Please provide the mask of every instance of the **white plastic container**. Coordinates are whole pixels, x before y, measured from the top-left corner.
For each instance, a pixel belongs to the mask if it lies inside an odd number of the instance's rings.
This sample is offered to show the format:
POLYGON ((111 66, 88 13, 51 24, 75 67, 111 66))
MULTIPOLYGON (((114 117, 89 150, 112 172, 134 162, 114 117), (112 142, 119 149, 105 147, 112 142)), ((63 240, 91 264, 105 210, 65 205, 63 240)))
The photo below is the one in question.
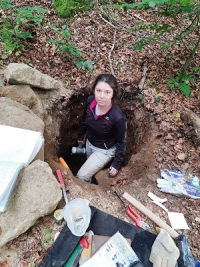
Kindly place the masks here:
POLYGON ((89 206, 88 205, 87 200, 81 198, 77 198, 72 200, 68 203, 65 206, 61 211, 61 213, 67 223, 68 226, 72 233, 77 236, 83 236, 85 233, 89 225, 91 217, 91 210, 89 206))

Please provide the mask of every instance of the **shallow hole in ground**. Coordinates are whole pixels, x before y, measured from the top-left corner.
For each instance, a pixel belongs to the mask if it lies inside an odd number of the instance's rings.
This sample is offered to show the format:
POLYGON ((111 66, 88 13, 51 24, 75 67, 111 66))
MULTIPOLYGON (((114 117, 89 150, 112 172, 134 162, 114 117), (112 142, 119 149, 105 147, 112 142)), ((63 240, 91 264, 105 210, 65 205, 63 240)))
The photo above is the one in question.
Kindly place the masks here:
MULTIPOLYGON (((148 142, 151 131, 150 114, 145 112, 141 101, 137 97, 137 89, 133 88, 129 92, 125 92, 121 98, 116 101, 122 110, 125 114, 127 119, 127 143, 125 157, 123 164, 123 167, 127 165, 132 155, 138 153, 144 149, 148 150, 146 143, 148 142)), ((79 123, 84 107, 88 94, 79 94, 71 97, 69 105, 65 108, 69 109, 67 114, 64 118, 63 116, 60 127, 60 135, 57 139, 57 156, 61 157, 65 160, 74 176, 76 176, 77 172, 82 165, 86 159, 86 155, 76 154, 72 154, 72 147, 78 147, 77 136, 79 123)))

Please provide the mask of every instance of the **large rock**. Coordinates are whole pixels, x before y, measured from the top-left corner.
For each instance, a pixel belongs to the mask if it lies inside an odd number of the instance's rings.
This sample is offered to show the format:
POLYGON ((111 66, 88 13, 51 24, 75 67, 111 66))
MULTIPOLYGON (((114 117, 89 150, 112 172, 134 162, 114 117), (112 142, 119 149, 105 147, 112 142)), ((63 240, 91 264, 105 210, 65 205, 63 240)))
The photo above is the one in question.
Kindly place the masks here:
MULTIPOLYGON (((15 83, 18 85, 4 86, 0 83, 0 124, 25 129, 41 132, 42 136, 48 136, 48 130, 52 130, 52 122, 47 123, 47 119, 51 118, 48 113, 50 108, 52 111, 55 104, 60 103, 60 97, 67 99, 71 92, 65 89, 61 84, 50 77, 42 74, 36 70, 31 68, 24 64, 10 64, 6 70, 6 77, 9 83, 15 83), (31 86, 42 87, 46 89, 59 89, 57 90, 42 90, 38 88, 31 88, 31 86), (38 86, 38 77, 40 77, 40 85, 38 86), (49 128, 47 129, 47 124, 49 128)), ((0 246, 4 246, 0 248, 0 261, 6 243, 10 241, 26 231, 33 225, 37 219, 51 213, 56 208, 62 197, 62 192, 56 178, 55 178, 49 165, 44 162, 44 144, 31 164, 21 171, 19 175, 5 212, 0 213, 0 246)), ((11 253, 4 252, 9 258, 11 253)), ((53 142, 48 145, 54 147, 53 142)), ((0 74, 0 80, 1 82, 1 72, 0 74)), ((59 124, 57 119, 56 123, 59 124)))
MULTIPOLYGON (((37 219, 51 213, 55 210, 62 197, 62 192, 55 176, 53 175, 52 170, 48 164, 44 162, 44 144, 31 164, 22 170, 19 175, 5 212, 0 213, 0 261, 2 254, 12 257, 10 251, 4 250, 7 242, 12 240, 29 229, 34 224, 37 219)), ((2 72, 0 72, 0 124, 25 129, 41 132, 43 137, 46 130, 46 120, 48 116, 49 101, 54 106, 54 102, 49 97, 52 93, 52 98, 56 93, 56 101, 58 101, 61 93, 65 95, 66 91, 59 82, 46 75, 42 74, 38 71, 23 64, 10 64, 4 72, 9 83, 14 83, 18 85, 3 86, 3 81, 1 80, 2 72), (47 90, 45 91, 38 88, 51 89, 59 89, 57 90, 47 90), (37 87, 33 90, 30 86, 37 87)), ((52 127, 52 123, 50 123, 49 127, 52 127)), ((14 258, 17 257, 16 252, 14 258)), ((8 266, 16 266, 12 264, 8 266)))
POLYGON ((44 116, 44 109, 41 101, 38 96, 37 96, 29 85, 13 85, 11 86, 4 86, 0 87, 0 97, 6 97, 28 107, 30 109, 40 118, 43 120, 44 116))
MULTIPOLYGON (((6 97, 0 97, 0 124, 9 126, 19 128, 35 131, 39 131, 44 137, 44 122, 34 113, 28 107, 21 104, 6 97)), ((44 145, 43 145, 38 153, 35 158, 36 159, 44 160, 44 145)))
POLYGON ((36 160, 31 164, 20 172, 15 188, 10 198, 6 212, 0 213, 0 224, 1 230, 0 247, 4 245, 9 241, 15 238, 26 231, 28 229, 35 223, 37 219, 54 211, 58 203, 62 197, 62 192, 56 178, 53 174, 51 169, 48 164, 40 160, 36 160))
POLYGON ((42 136, 44 133, 44 122, 32 111, 26 106, 23 105, 6 97, 0 97, 0 124, 9 126, 41 132, 42 136))
POLYGON ((59 89, 63 86, 60 82, 45 74, 43 74, 39 71, 38 70, 27 65, 22 63, 10 63, 7 67, 5 71, 5 77, 8 83, 13 84, 19 84, 30 85, 30 86, 48 90, 55 89, 59 89))

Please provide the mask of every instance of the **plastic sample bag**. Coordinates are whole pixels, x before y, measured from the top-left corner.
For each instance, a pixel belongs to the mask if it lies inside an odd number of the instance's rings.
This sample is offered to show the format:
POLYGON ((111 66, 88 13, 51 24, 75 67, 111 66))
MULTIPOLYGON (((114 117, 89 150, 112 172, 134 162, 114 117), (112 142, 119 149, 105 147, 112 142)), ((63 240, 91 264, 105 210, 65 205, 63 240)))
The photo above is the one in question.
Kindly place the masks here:
POLYGON ((200 192, 199 179, 197 176, 188 174, 187 173, 182 171, 172 170, 171 170, 166 169, 161 171, 161 179, 157 179, 157 186, 160 190, 160 191, 177 195, 182 195, 190 197, 196 199, 200 199, 200 192))

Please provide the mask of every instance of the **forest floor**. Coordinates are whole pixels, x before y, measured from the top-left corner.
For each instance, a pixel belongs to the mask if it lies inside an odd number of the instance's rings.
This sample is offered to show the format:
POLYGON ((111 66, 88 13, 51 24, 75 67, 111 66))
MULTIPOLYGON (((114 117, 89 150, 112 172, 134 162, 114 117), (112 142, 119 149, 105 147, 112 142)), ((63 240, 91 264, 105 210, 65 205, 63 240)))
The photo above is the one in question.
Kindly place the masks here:
MULTIPOLYGON (((109 16, 105 16, 100 9, 82 13, 69 20, 59 19, 51 5, 51 1, 33 0, 29 1, 21 0, 12 0, 15 5, 40 5, 49 11, 46 13, 42 31, 38 26, 32 33, 34 38, 24 42, 25 48, 19 56, 12 55, 0 61, 2 67, 12 62, 25 63, 63 82, 66 88, 77 88, 82 90, 89 87, 99 73, 112 73, 117 77, 122 92, 122 96, 127 94, 135 87, 142 96, 141 103, 143 108, 154 120, 157 130, 156 145, 148 151, 148 157, 154 156, 156 160, 156 166, 152 165, 152 174, 155 169, 158 178, 160 178, 160 171, 164 169, 174 169, 184 171, 200 177, 200 150, 198 142, 194 137, 194 129, 191 123, 184 123, 182 116, 187 108, 200 116, 200 81, 199 76, 195 76, 194 82, 190 84, 191 96, 185 97, 178 89, 170 90, 166 83, 167 77, 175 77, 182 67, 188 54, 187 45, 181 44, 172 46, 167 49, 161 49, 159 42, 149 44, 140 51, 136 51, 132 48, 140 36, 144 36, 145 32, 126 31, 141 23, 153 22, 160 23, 166 21, 153 10, 129 10, 125 13, 121 10, 109 10, 109 16), (93 70, 83 70, 77 68, 69 57, 59 52, 54 45, 47 42, 47 38, 58 39, 57 34, 50 31, 50 23, 60 27, 65 24, 71 32, 70 40, 82 53, 83 58, 93 60, 93 70), (144 77, 144 84, 142 84, 142 77, 144 77)), ((189 228, 185 233, 189 241, 191 251, 200 260, 200 200, 163 193, 157 188, 155 178, 144 177, 144 174, 138 173, 136 168, 122 169, 118 179, 123 181, 117 185, 118 192, 130 192, 160 218, 169 223, 166 212, 151 202, 147 196, 148 192, 152 192, 159 197, 168 199, 165 207, 171 211, 183 213, 189 228)), ((9 243, 8 246, 16 250, 19 256, 19 267, 24 266, 34 267, 39 263, 52 244, 56 233, 64 226, 53 223, 51 214, 41 219, 28 231, 9 243)), ((111 205, 104 199, 100 206, 96 203, 97 207, 128 222, 121 204, 112 191, 106 188, 106 193, 111 205), (118 206, 118 214, 113 214, 113 206, 118 206)), ((187 72, 192 73, 194 66, 200 66, 200 51, 198 51, 187 72)), ((144 162, 142 158, 137 158, 133 156, 132 160, 141 165, 150 163, 144 162)), ((172 38, 171 31, 165 37, 167 41, 172 38)), ((196 39, 197 33, 193 32, 190 37, 196 39)), ((168 17, 168 23, 174 25, 174 21, 168 17)), ((8 266, 5 260, 0 266, 8 266)), ((155 226, 148 220, 151 227, 155 226)), ((180 16, 179 21, 183 20, 180 16)))

